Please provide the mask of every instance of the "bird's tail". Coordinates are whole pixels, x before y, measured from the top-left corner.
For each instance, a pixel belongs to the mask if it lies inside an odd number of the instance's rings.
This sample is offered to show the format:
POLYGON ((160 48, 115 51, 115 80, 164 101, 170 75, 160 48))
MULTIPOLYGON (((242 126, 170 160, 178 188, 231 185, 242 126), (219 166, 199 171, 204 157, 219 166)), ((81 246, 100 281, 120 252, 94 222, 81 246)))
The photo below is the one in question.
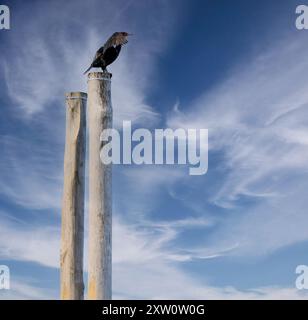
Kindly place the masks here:
POLYGON ((83 74, 85 75, 89 70, 90 72, 91 67, 92 69, 92 64, 83 74))

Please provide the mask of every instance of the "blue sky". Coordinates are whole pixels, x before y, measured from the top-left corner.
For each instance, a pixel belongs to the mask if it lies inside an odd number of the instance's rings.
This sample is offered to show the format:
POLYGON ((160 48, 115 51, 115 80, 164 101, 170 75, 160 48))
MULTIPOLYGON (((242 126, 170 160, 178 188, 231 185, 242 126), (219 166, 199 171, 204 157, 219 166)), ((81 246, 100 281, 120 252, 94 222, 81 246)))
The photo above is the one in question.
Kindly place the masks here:
POLYGON ((295 289, 296 265, 308 264, 307 199, 308 177, 308 87, 308 31, 298 31, 295 27, 297 1, 243 1, 239 0, 199 1, 80 1, 1 1, 10 6, 12 18, 10 31, 0 31, 0 102, 2 114, 0 121, 0 264, 6 264, 11 268, 12 287, 10 291, 0 291, 0 299, 59 298, 59 250, 65 121, 64 93, 70 91, 86 91, 86 78, 82 76, 97 48, 115 31, 128 31, 134 34, 116 62, 109 68, 112 73, 112 95, 115 127, 121 127, 122 120, 132 120, 135 127, 153 128, 209 128, 209 172, 203 176, 189 176, 186 168, 178 166, 115 166, 113 194, 113 298, 175 298, 228 299, 307 298, 307 294, 295 289))

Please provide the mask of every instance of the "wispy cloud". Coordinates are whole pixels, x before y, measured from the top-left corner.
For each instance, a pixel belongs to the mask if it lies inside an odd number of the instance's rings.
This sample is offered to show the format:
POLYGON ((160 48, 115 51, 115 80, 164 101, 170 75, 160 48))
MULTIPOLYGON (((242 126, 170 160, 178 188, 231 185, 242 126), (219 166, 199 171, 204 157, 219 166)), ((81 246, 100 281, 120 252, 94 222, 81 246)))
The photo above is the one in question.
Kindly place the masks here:
POLYGON ((2 136, 0 139, 0 144, 3 151, 0 157, 0 193, 15 204, 17 204, 25 208, 38 209, 60 209, 61 205, 62 175, 62 166, 58 166, 54 161, 59 159, 57 154, 53 153, 53 149, 49 149, 49 146, 43 146, 32 141, 28 142, 23 138, 8 136, 2 136))
POLYGON ((0 256, 1 260, 13 260, 20 261, 35 262, 44 266, 59 268, 59 245, 60 235, 59 228, 50 226, 34 226, 20 219, 17 221, 7 219, 7 215, 1 212, 0 229, 0 256))
POLYGON ((267 253, 287 245, 308 239, 306 234, 302 229, 302 225, 306 223, 305 210, 307 203, 305 195, 308 151, 306 146, 308 98, 306 80, 308 65, 306 57, 307 43, 287 36, 283 41, 276 41, 269 50, 253 57, 251 61, 234 69, 224 81, 199 97, 192 106, 182 108, 168 117, 168 124, 173 127, 186 127, 209 128, 210 140, 210 152, 219 152, 223 155, 222 160, 215 165, 210 163, 210 171, 217 167, 224 172, 219 189, 210 195, 210 203, 226 209, 240 208, 244 200, 250 199, 256 203, 243 212, 224 220, 221 232, 213 237, 213 243, 221 243, 234 245, 240 243, 239 248, 246 247, 241 253, 250 254, 267 253))
POLYGON ((10 290, 0 290, 0 299, 3 300, 40 300, 57 299, 57 295, 53 290, 46 288, 39 287, 35 281, 28 280, 22 279, 11 281, 10 290))
MULTIPOLYGON (((200 282, 179 267, 179 263, 191 258, 195 253, 197 258, 200 252, 190 252, 189 256, 178 252, 178 248, 170 247, 170 241, 176 237, 181 228, 189 228, 199 223, 197 220, 187 220, 187 225, 184 220, 167 223, 159 223, 145 226, 126 223, 119 215, 114 219, 113 250, 113 297, 125 299, 307 299, 307 294, 293 288, 279 287, 268 287, 252 288, 248 290, 242 291, 232 287, 217 287, 208 285, 204 280, 200 282)), ((36 262, 45 266, 58 268, 59 230, 51 228, 29 228, 23 225, 20 229, 14 228, 8 223, 1 220, 1 236, 0 241, 3 245, 0 252, 2 258, 14 260, 36 262)), ((12 285, 12 290, 2 294, 1 299, 36 299, 57 298, 52 290, 44 290, 31 281, 16 281, 12 285)))
POLYGON ((115 255, 113 261, 113 297, 116 299, 224 299, 307 299, 307 294, 293 288, 275 287, 263 287, 242 291, 232 287, 217 287, 208 285, 205 281, 201 283, 180 268, 179 263, 183 261, 166 249, 167 242, 176 235, 170 231, 154 235, 150 228, 145 230, 139 230, 134 227, 121 222, 118 219, 115 224, 115 255))

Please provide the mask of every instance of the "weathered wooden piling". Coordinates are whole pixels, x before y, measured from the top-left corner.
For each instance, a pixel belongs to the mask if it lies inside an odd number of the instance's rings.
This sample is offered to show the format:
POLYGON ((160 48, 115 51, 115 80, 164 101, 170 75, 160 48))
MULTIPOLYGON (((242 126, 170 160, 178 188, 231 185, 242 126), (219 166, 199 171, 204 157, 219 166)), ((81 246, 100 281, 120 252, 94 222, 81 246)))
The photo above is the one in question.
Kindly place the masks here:
POLYGON ((88 74, 88 115, 89 137, 89 256, 88 279, 88 299, 97 300, 110 300, 112 295, 111 290, 111 246, 112 224, 112 165, 107 165, 103 164, 100 158, 100 153, 103 142, 99 141, 103 129, 112 128, 111 80, 111 75, 106 72, 93 72, 88 74))
POLYGON ((66 94, 66 134, 64 164, 64 182, 62 212, 61 249, 60 267, 61 277, 61 299, 68 300, 82 300, 84 296, 83 269, 83 254, 84 232, 84 203, 85 181, 85 161, 86 139, 86 106, 87 94, 80 92, 74 92, 66 94))

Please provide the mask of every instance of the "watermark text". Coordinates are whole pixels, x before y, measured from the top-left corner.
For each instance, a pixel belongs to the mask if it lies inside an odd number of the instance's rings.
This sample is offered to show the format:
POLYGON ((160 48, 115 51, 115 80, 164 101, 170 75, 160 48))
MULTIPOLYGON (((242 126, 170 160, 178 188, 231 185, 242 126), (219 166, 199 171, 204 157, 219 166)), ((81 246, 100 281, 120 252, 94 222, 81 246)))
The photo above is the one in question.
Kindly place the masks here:
POLYGON ((8 6, 4 5, 0 5, 0 30, 10 30, 10 10, 8 6))
POLYGON ((304 265, 300 265, 296 267, 296 274, 298 274, 298 276, 296 279, 295 285, 298 290, 308 289, 308 266, 304 265))
POLYGON ((5 290, 9 290, 10 288, 10 271, 8 266, 4 265, 0 265, 0 290, 5 289, 5 290))
POLYGON ((302 30, 306 29, 307 31, 308 27, 308 6, 306 5, 298 5, 296 9, 296 14, 298 15, 295 22, 295 25, 298 30, 302 30))
POLYGON ((121 132, 112 128, 103 130, 100 139, 102 143, 100 154, 101 161, 107 165, 112 164, 161 165, 165 164, 172 165, 176 164, 181 165, 190 165, 189 170, 189 175, 204 175, 208 170, 208 129, 172 129, 168 128, 164 129, 155 129, 153 134, 150 130, 143 128, 139 128, 133 131, 131 121, 123 121, 123 127, 121 132))

